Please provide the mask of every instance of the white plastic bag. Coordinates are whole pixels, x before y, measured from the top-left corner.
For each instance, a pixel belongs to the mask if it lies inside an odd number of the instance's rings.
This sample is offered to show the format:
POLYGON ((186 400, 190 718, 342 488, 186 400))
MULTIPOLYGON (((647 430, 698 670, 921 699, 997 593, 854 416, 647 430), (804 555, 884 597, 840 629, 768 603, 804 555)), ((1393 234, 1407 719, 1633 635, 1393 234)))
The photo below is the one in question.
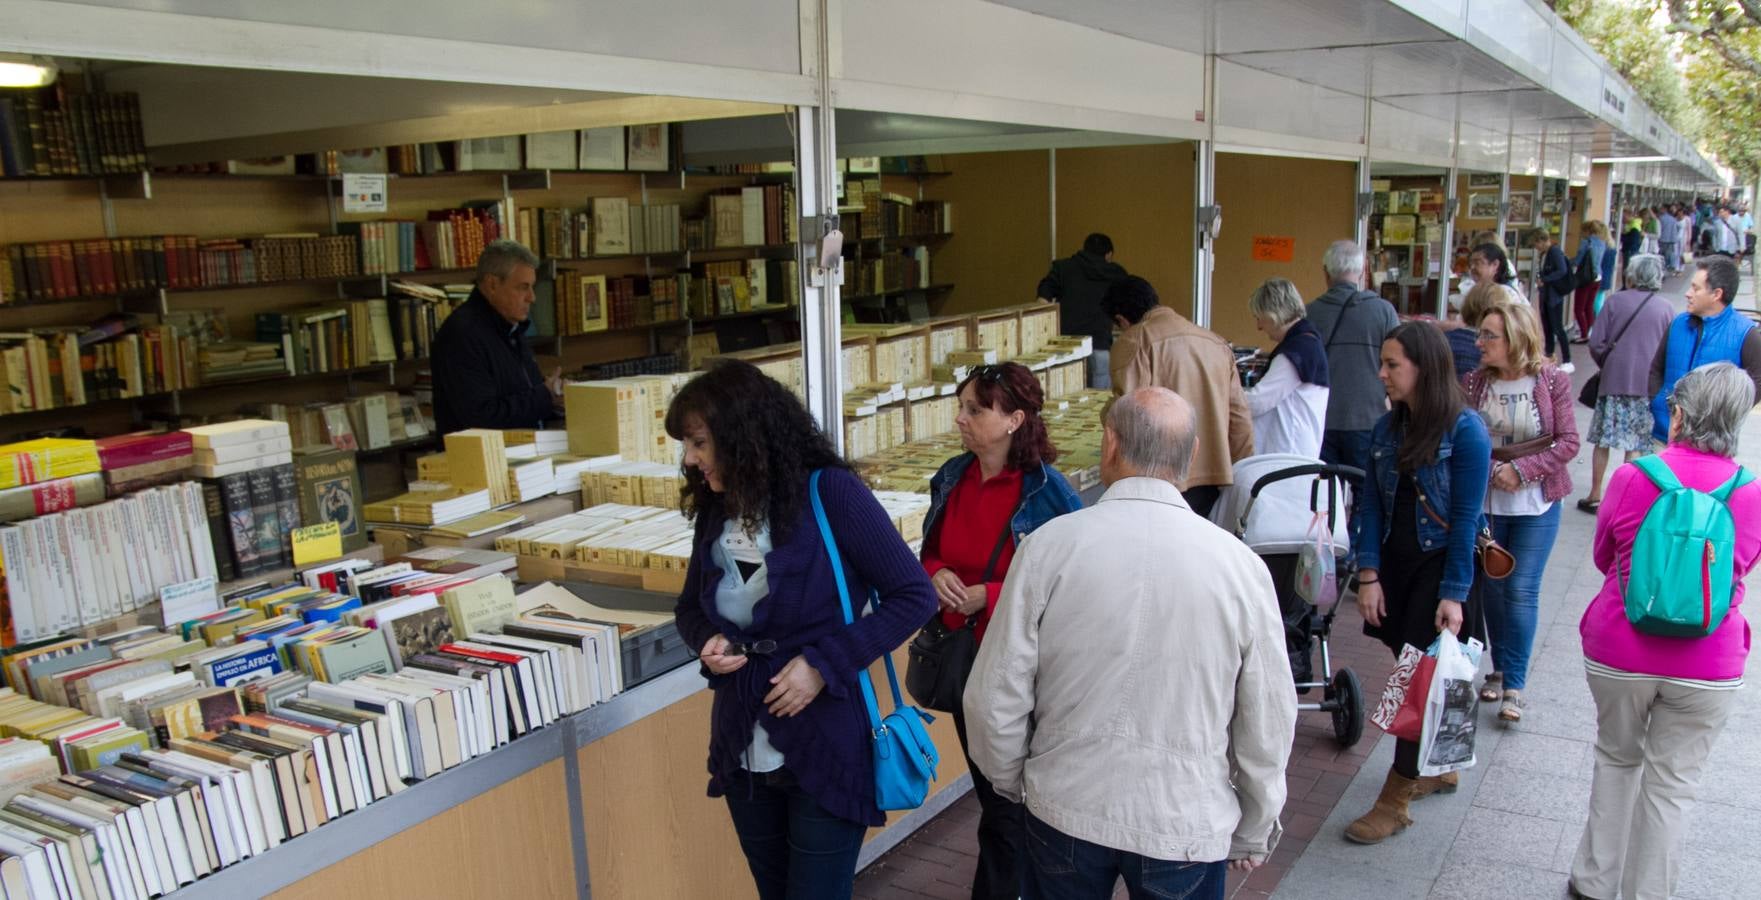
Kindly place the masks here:
POLYGON ((1430 686, 1419 750, 1419 775, 1433 776, 1470 768, 1475 764, 1474 747, 1477 697, 1474 685, 1482 650, 1480 642, 1471 638, 1465 645, 1447 630, 1440 634, 1433 646, 1437 664, 1430 686))
POLYGON ((1338 589, 1336 574, 1336 562, 1331 541, 1331 532, 1325 512, 1314 514, 1304 544, 1298 556, 1295 572, 1295 590, 1297 595, 1324 613, 1337 601, 1338 589))

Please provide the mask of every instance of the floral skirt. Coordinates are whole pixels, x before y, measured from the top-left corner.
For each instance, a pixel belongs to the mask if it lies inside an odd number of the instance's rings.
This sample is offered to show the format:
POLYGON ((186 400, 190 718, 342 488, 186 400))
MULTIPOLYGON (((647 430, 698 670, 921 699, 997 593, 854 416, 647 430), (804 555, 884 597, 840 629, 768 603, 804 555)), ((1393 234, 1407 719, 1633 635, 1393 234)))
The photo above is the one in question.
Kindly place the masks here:
POLYGON ((1645 451, 1651 449, 1653 419, 1647 399, 1643 397, 1609 395, 1598 398, 1585 439, 1593 445, 1621 451, 1645 451))

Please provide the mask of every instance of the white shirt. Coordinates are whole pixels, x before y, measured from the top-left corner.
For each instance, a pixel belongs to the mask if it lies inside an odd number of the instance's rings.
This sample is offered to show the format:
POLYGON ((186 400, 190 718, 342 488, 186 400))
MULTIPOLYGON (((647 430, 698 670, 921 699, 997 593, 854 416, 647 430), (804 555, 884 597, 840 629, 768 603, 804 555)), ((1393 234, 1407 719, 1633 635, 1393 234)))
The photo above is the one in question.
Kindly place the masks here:
POLYGON ((1285 355, 1274 358, 1263 378, 1245 393, 1254 429, 1254 449, 1256 454, 1283 453, 1300 455, 1309 458, 1319 458, 1330 388, 1302 382, 1293 364, 1285 355))
POLYGON ((1164 860, 1205 862, 1272 852, 1287 791, 1284 773, 1294 737, 1296 706, 1277 595, 1265 565, 1243 542, 1193 513, 1171 482, 1133 477, 1114 482, 1095 506, 1052 519, 1020 543, 964 694, 970 756, 1000 796, 1023 801, 1034 815, 1065 834, 1103 846, 1164 860))
MULTIPOLYGON (((1481 411, 1494 446, 1506 446, 1535 438, 1540 432, 1539 412, 1535 398, 1536 380, 1532 375, 1513 380, 1492 380, 1482 403, 1481 411)), ((1546 512, 1550 505, 1544 498, 1541 481, 1537 480, 1522 485, 1514 493, 1493 487, 1486 492, 1486 511, 1492 515, 1519 516, 1535 516, 1546 512)))
MULTIPOLYGON (((1453 305, 1458 308, 1465 299, 1466 295, 1475 287, 1476 283, 1471 277, 1464 277, 1459 284, 1459 294, 1453 300, 1453 305)), ((1503 287, 1510 302, 1522 305, 1530 305, 1529 301, 1517 288, 1510 284, 1504 284, 1503 287)))

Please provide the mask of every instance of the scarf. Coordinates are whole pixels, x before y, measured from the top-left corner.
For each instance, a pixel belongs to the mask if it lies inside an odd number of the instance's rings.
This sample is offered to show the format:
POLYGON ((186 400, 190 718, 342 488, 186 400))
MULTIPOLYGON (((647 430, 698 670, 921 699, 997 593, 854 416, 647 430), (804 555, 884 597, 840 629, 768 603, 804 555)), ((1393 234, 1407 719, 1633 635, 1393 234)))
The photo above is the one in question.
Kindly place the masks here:
POLYGON ((1290 360, 1302 382, 1324 387, 1329 387, 1328 357, 1319 333, 1307 319, 1300 319, 1292 326, 1273 351, 1271 358, 1276 359, 1281 354, 1290 360))

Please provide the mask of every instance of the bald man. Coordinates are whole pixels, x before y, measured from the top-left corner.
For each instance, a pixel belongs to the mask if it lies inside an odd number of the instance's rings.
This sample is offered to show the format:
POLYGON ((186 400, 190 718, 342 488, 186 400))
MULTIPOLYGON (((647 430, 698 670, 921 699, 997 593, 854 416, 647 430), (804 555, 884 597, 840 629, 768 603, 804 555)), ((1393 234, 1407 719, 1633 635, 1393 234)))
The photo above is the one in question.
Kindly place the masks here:
POLYGON ((1226 866, 1249 871, 1264 861, 1276 844, 1285 789, 1283 772, 1294 736, 1295 696, 1274 586, 1264 564, 1238 540, 1193 512, 1177 488, 1193 455, 1196 428, 1193 407, 1167 388, 1145 386, 1116 399, 1106 412, 1101 472, 1108 489, 1096 506, 1054 519, 1020 543, 963 698, 971 757, 998 794, 1027 805, 1030 842, 1027 897, 1110 896, 1115 879, 1123 876, 1132 895, 1222 897, 1226 866), (1154 860, 1201 864, 1186 866, 1145 866, 1154 860))

